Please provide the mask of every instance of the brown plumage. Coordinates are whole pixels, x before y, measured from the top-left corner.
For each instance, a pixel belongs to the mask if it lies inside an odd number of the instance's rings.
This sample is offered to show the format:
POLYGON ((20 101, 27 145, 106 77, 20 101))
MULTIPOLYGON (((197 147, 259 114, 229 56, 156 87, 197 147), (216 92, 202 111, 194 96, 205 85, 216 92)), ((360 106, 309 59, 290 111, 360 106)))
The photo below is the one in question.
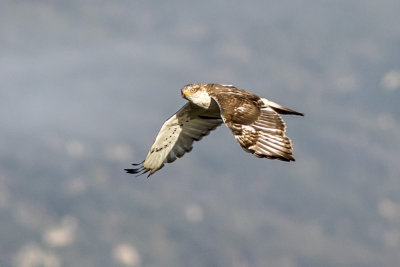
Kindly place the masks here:
POLYGON ((197 141, 220 125, 223 121, 232 132, 235 138, 244 150, 260 158, 278 159, 285 161, 293 161, 291 140, 285 135, 286 125, 279 114, 304 116, 303 114, 290 109, 241 89, 229 85, 215 84, 188 84, 182 90, 182 96, 190 101, 185 106, 164 123, 144 162, 132 165, 141 167, 133 169, 125 169, 129 173, 136 173, 141 174, 149 172, 149 176, 164 166, 164 163, 169 163, 191 151, 193 141, 197 141))

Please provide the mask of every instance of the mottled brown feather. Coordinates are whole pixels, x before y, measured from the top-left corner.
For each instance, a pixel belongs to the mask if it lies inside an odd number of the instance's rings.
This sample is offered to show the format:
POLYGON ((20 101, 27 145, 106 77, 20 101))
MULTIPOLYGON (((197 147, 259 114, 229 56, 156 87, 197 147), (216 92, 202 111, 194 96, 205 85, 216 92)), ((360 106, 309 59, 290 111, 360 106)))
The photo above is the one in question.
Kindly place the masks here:
MULTIPOLYGON (((221 112, 221 116, 227 126, 232 132, 238 142, 244 150, 258 157, 264 157, 272 159, 277 159, 285 161, 294 161, 292 154, 292 145, 290 140, 285 134, 286 126, 283 120, 277 112, 272 108, 261 98, 249 92, 230 86, 226 86, 211 84, 207 86, 208 92, 215 100, 219 104, 221 112)), ((293 111, 280 105, 276 105, 287 111, 293 111)))

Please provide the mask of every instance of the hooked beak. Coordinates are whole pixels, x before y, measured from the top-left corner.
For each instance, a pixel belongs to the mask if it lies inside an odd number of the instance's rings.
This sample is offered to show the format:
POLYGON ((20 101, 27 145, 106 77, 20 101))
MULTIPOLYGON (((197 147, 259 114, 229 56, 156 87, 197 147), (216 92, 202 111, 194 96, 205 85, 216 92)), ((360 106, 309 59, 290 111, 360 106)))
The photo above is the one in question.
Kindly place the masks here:
POLYGON ((181 96, 186 99, 186 93, 183 88, 181 91, 181 96))

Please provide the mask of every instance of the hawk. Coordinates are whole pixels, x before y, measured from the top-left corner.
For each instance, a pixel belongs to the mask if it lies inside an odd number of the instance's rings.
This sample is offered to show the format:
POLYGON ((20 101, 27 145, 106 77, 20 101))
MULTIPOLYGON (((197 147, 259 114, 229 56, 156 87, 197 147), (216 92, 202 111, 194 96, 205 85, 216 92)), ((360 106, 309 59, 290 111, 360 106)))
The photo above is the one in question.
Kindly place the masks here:
POLYGON ((276 159, 284 161, 296 161, 292 155, 292 142, 285 134, 286 126, 280 114, 305 116, 300 113, 246 91, 230 85, 216 84, 187 84, 181 91, 182 97, 190 101, 164 123, 144 161, 137 164, 132 164, 135 168, 125 170, 129 173, 141 175, 149 172, 148 177, 163 167, 165 163, 170 163, 181 157, 187 152, 191 152, 193 142, 199 140, 223 123, 229 128, 240 145, 245 151, 251 153, 255 156, 261 158, 276 159))

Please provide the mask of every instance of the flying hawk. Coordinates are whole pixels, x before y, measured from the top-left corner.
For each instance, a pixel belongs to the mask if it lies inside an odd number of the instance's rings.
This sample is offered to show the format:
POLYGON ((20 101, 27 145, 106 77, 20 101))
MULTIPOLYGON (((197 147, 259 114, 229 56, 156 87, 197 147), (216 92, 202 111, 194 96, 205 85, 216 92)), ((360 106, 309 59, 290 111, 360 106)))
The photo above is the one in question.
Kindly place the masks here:
POLYGON ((129 173, 140 175, 149 172, 148 177, 163 167, 165 163, 170 163, 181 157, 187 152, 191 152, 193 142, 197 141, 223 123, 231 130, 235 138, 243 149, 259 158, 278 159, 284 161, 295 161, 292 155, 292 146, 291 141, 285 134, 286 125, 279 114, 304 116, 303 114, 295 111, 231 85, 213 84, 187 84, 181 91, 183 98, 190 101, 164 123, 144 161, 137 164, 131 164, 137 167, 133 169, 124 169, 129 173))

